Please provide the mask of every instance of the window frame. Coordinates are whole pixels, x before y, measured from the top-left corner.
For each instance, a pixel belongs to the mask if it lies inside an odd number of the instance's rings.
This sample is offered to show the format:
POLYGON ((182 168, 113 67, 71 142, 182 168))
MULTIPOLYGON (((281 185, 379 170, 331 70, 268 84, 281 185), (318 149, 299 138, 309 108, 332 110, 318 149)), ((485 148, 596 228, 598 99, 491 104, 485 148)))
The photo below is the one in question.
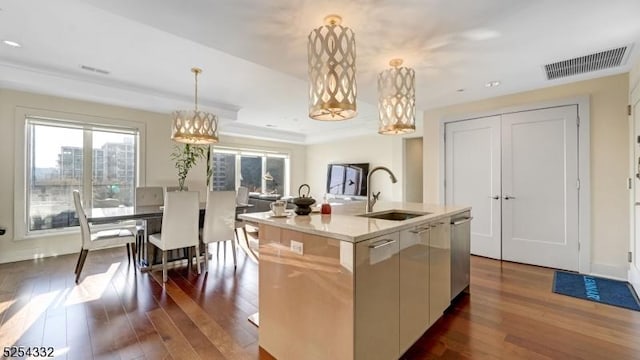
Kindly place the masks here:
MULTIPOLYGON (((92 144, 92 131, 115 131, 120 130, 127 133, 136 133, 135 160, 137 165, 134 176, 134 186, 146 182, 145 173, 146 164, 142 149, 146 149, 146 124, 142 122, 104 117, 92 115, 29 108, 17 106, 14 119, 15 129, 15 139, 14 150, 15 154, 14 171, 14 240, 21 240, 80 232, 78 227, 70 227, 30 231, 28 211, 29 207, 29 162, 30 149, 29 130, 30 123, 83 129, 83 148, 90 148, 92 144)), ((92 197, 87 195, 92 189, 92 171, 90 171, 91 176, 83 176, 83 203, 91 205, 92 197)), ((83 151, 83 169, 91 165, 93 161, 92 157, 93 151, 83 151)))
MULTIPOLYGON (((218 152, 218 153, 231 154, 235 154, 235 189, 237 190, 241 185, 240 175, 241 171, 241 156, 254 156, 261 157, 263 173, 266 169, 266 162, 268 157, 275 158, 280 158, 284 159, 284 176, 285 182, 283 185, 283 192, 282 196, 289 196, 290 192, 290 177, 291 173, 290 166, 291 154, 287 151, 283 151, 262 149, 239 147, 217 146, 212 146, 211 149, 212 154, 218 152)), ((266 189, 267 181, 261 176, 261 189, 266 189)), ((213 162, 213 155, 210 160, 213 162)))

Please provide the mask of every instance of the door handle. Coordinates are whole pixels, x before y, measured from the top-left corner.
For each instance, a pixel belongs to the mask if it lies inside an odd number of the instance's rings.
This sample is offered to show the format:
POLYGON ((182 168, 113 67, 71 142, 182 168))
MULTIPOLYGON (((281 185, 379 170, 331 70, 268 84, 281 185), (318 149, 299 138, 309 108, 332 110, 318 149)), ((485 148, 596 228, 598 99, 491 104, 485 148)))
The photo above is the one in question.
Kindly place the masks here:
POLYGON ((467 217, 469 218, 465 218, 451 222, 451 225, 455 226, 463 224, 469 222, 474 218, 472 217, 467 217))
POLYGON ((499 200, 500 198, 500 196, 498 195, 494 195, 496 196, 490 196, 488 197, 495 200, 499 200))
POLYGON ((410 230, 409 232, 417 235, 420 235, 430 230, 430 225, 426 225, 426 226, 414 230, 410 230))
POLYGON ((511 196, 507 195, 505 197, 504 195, 504 200, 516 199, 516 197, 511 196))
POLYGON ((369 245, 368 247, 371 249, 377 249, 391 244, 396 242, 396 240, 390 239, 384 239, 369 245))

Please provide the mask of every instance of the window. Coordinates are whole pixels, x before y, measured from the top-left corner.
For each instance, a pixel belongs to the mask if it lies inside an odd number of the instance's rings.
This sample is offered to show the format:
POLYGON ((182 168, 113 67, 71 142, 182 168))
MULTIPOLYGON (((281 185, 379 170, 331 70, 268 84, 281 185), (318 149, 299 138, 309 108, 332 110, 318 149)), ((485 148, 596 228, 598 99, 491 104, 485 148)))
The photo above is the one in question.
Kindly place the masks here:
POLYGON ((278 194, 284 194, 284 185, 285 181, 284 177, 285 171, 285 158, 279 157, 266 157, 266 174, 271 175, 266 180, 265 188, 266 192, 274 192, 278 194))
POLYGON ((288 154, 242 149, 237 149, 214 147, 212 159, 213 164, 212 189, 216 191, 236 190, 239 186, 246 186, 250 192, 254 192, 287 195, 288 193, 289 159, 288 154))
POLYGON ((137 152, 138 130, 85 124, 28 117, 26 131, 27 138, 26 147, 27 160, 26 167, 26 232, 31 233, 46 230, 65 228, 78 225, 72 195, 73 190, 80 190, 84 207, 116 207, 133 205, 137 171, 137 152))
POLYGON ((236 189, 235 170, 236 166, 236 155, 232 153, 217 152, 214 150, 212 162, 213 162, 212 185, 213 189, 217 191, 231 191, 236 189))
POLYGON ((263 174, 262 157, 255 155, 240 155, 241 172, 240 173, 240 185, 248 188, 250 192, 263 192, 262 181, 263 174))

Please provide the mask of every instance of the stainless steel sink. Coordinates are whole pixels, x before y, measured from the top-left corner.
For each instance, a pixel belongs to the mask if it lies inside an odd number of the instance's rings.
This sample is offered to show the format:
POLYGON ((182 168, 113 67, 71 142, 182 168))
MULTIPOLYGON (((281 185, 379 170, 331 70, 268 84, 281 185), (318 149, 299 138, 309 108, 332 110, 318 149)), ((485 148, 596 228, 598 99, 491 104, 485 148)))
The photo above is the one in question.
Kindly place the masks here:
POLYGON ((387 210, 378 212, 362 214, 356 216, 365 217, 379 219, 397 221, 401 221, 406 220, 417 217, 432 214, 428 212, 424 212, 401 210, 387 210))

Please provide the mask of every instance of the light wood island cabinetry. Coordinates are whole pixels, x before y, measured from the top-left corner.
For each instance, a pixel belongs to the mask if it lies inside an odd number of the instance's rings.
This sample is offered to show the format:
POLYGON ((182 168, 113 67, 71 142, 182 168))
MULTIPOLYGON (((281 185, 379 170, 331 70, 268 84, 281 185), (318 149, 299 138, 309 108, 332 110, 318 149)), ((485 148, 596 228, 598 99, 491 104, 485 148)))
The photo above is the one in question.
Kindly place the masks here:
MULTIPOLYGON (((470 209, 466 207, 441 207, 418 204, 395 204, 386 205, 388 209, 403 209, 428 213, 409 220, 397 221, 374 219, 356 216, 365 212, 363 207, 335 209, 332 215, 315 214, 285 218, 270 218, 268 213, 242 214, 242 218, 259 224, 259 304, 260 316, 259 343, 262 348, 278 359, 351 359, 382 360, 397 359, 418 339, 449 305, 450 293, 450 249, 449 226, 450 216, 470 209)), ((381 204, 376 210, 385 210, 381 204)))
POLYGON ((430 225, 426 224, 400 232, 399 290, 400 309, 399 307, 400 326, 399 339, 400 353, 405 351, 425 332, 429 325, 429 283, 430 279, 429 248, 430 225))
POLYGON ((444 311, 450 305, 451 295, 451 248, 450 227, 449 218, 434 221, 430 226, 429 257, 429 265, 430 269, 429 278, 430 291, 429 312, 429 326, 436 322, 442 315, 444 311))
POLYGON ((392 359, 397 358, 399 351, 399 311, 400 307, 399 298, 399 232, 389 234, 356 243, 354 276, 355 284, 355 335, 355 359, 392 359))

